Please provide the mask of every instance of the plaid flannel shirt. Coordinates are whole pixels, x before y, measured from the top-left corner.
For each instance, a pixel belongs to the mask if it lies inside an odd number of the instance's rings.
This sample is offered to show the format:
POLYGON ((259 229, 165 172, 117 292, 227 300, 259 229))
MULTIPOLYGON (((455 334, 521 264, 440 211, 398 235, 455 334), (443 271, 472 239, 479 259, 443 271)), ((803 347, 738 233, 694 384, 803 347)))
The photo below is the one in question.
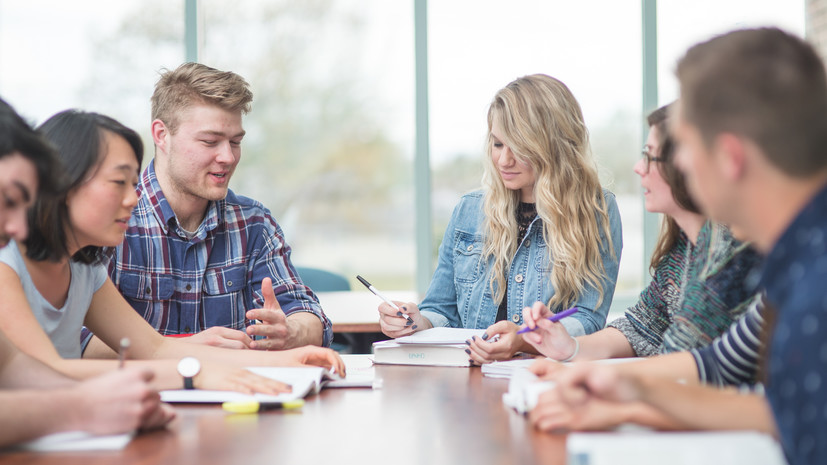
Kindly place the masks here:
POLYGON ((220 326, 242 330, 253 322, 245 318, 246 310, 263 307, 263 298, 260 289, 262 278, 271 277, 277 299, 285 314, 303 311, 317 315, 324 325, 324 346, 329 346, 332 339, 332 326, 311 289, 304 285, 290 261, 291 250, 284 240, 283 232, 270 213, 260 202, 229 192, 224 200, 210 202, 206 216, 192 238, 187 238, 158 183, 152 161, 143 173, 138 188, 139 201, 130 220, 125 241, 110 254, 109 271, 112 281, 135 310, 163 335, 195 333, 213 326, 220 326))

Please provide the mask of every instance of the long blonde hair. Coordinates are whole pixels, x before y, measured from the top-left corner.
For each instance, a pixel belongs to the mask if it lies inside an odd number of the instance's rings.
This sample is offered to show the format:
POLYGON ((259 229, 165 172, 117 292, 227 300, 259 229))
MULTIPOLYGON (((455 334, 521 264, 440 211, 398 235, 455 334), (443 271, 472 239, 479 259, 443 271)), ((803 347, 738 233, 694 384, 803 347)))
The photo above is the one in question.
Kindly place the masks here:
POLYGON ((485 234, 483 260, 494 259, 489 283, 496 302, 500 302, 504 296, 506 276, 519 244, 516 214, 520 199, 520 192, 506 188, 492 158, 493 139, 491 132, 495 120, 501 130, 501 141, 509 147, 517 160, 529 164, 535 176, 534 193, 537 213, 543 224, 543 239, 548 246, 549 260, 553 265, 550 280, 556 292, 548 303, 550 308, 571 306, 588 283, 599 291, 599 305, 604 298, 602 284, 605 274, 601 253, 601 230, 611 254, 615 253, 611 239, 607 207, 589 147, 588 134, 579 104, 564 83, 547 75, 535 74, 514 80, 495 95, 488 112, 488 136, 484 166, 484 228, 485 234))

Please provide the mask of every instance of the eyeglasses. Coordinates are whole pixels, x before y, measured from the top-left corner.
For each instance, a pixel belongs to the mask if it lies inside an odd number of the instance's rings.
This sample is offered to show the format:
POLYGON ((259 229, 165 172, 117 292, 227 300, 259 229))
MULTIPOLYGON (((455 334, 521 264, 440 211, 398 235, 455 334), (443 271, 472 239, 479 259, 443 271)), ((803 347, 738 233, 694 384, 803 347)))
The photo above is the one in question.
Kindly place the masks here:
POLYGON ((649 147, 648 145, 643 148, 641 153, 644 160, 645 172, 648 173, 652 162, 662 162, 663 158, 652 155, 649 151, 649 147))

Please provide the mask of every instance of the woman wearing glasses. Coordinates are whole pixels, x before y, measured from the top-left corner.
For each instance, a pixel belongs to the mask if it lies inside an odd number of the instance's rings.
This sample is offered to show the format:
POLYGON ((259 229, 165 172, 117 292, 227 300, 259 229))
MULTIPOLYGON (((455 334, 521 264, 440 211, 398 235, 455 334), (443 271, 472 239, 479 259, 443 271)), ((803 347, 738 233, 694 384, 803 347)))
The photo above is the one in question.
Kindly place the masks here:
POLYGON ((675 147, 667 132, 668 106, 664 106, 648 116, 650 131, 641 159, 634 166, 634 172, 640 176, 647 211, 664 214, 664 223, 650 263, 653 279, 640 295, 638 302, 627 310, 625 315, 611 322, 606 328, 591 335, 572 337, 561 324, 544 320, 551 313, 541 302, 523 311, 525 324, 538 330, 523 335, 524 339, 541 353, 556 360, 573 361, 656 355, 707 346, 742 314, 754 300, 756 293, 744 282, 747 275, 760 259, 752 248, 734 238, 726 227, 711 222, 701 214, 688 194, 683 176, 674 166, 675 147))

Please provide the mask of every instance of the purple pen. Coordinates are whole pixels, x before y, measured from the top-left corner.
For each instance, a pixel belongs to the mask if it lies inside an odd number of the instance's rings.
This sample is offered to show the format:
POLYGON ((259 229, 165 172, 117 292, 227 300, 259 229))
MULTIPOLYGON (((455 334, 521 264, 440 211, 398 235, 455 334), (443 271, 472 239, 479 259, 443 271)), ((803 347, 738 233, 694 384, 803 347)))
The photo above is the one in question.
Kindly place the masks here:
MULTIPOLYGON (((580 309, 577 307, 573 307, 546 318, 548 320, 552 322, 556 322, 577 312, 580 309)), ((518 330, 517 334, 521 334, 534 331, 536 329, 536 325, 533 329, 528 327, 518 330)))

